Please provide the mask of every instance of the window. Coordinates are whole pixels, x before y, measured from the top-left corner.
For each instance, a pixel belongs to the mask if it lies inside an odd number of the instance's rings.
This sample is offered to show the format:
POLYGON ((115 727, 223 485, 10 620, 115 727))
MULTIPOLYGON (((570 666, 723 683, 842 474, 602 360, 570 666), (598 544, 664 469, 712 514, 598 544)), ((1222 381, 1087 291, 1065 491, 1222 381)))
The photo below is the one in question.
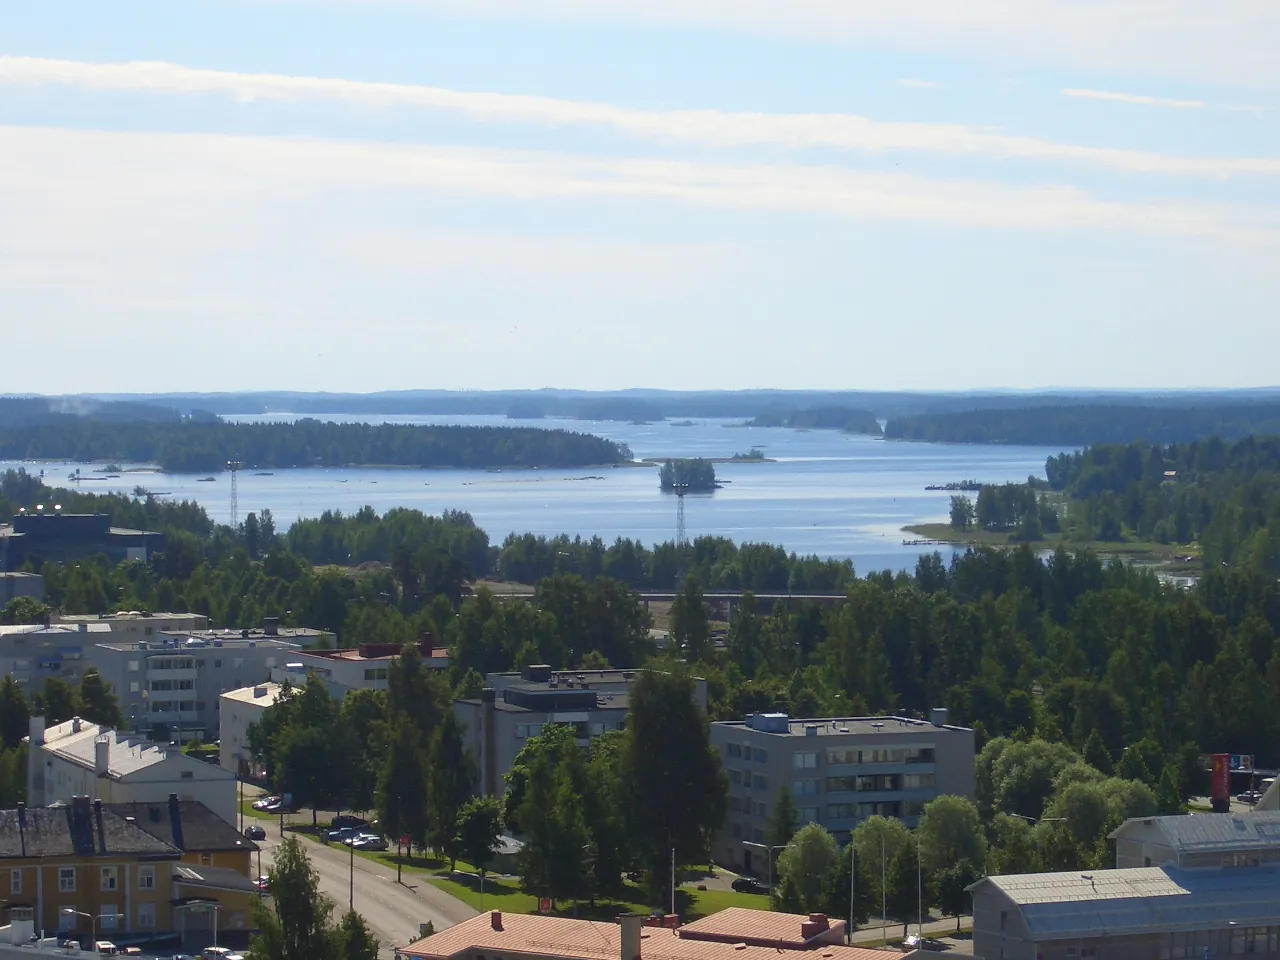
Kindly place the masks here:
POLYGON ((155 904, 151 902, 143 902, 138 905, 137 921, 139 929, 153 929, 156 924, 156 913, 155 904))
POLYGON ((769 777, 757 774, 753 776, 753 788, 757 790, 768 790, 769 786, 769 777))
POLYGON ((98 920, 98 929, 102 931, 115 930, 117 925, 117 919, 118 913, 116 904, 101 904, 98 920))
POLYGON ((737 796, 730 796, 729 798, 728 805, 730 810, 736 812, 740 812, 742 808, 742 799, 737 796))
POLYGON ((839 792, 843 791, 848 792, 855 790, 855 780, 859 779, 852 776, 843 776, 839 777, 826 777, 826 790, 829 792, 839 792))
POLYGON ((131 681, 129 687, 131 694, 138 694, 140 691, 140 683, 137 681, 131 681))
POLYGON ((737 785, 741 785, 742 781, 742 771, 735 769, 729 770, 731 784, 737 785))
POLYGON ((244 657, 237 657, 233 659, 233 667, 238 670, 244 666, 244 657))
POLYGON ((118 877, 118 868, 113 866, 108 867, 102 867, 100 871, 100 890, 105 891, 114 891, 117 889, 118 877))
POLYGON ((819 818, 820 812, 818 807, 797 807, 797 819, 802 824, 818 822, 819 818))
POLYGON ((60 867, 58 874, 59 891, 66 893, 74 893, 76 889, 75 867, 60 867))
POLYGON ((753 748, 753 752, 752 756, 754 761, 758 763, 768 763, 768 751, 762 748, 753 748))
POLYGON ((201 865, 210 866, 212 865, 212 853, 202 853, 200 856, 200 861, 201 865))
POLYGON ((741 758, 741 745, 737 743, 728 743, 726 746, 727 756, 734 758, 741 758))
POLYGON ((906 790, 934 788, 935 780, 934 774, 907 774, 902 776, 902 789, 906 790))
POLYGON ((385 680, 388 678, 388 672, 386 668, 368 668, 364 670, 364 678, 366 681, 385 680))
POLYGON ((735 839, 740 839, 742 835, 742 826, 738 823, 730 823, 731 836, 735 839))
POLYGON ((1000 928, 1002 931, 1007 929, 1008 914, 1007 911, 1000 911, 1000 928))
POLYGON ((128 672, 139 672, 140 668, 140 660, 129 660, 127 666, 128 672))
POLYGON ((761 817, 767 816, 768 812, 768 806, 764 803, 760 801, 752 801, 752 812, 754 816, 761 817))
POLYGON ((214 659, 214 669, 221 669, 223 665, 223 659, 214 659))
POLYGON ((847 819, 854 816, 854 804, 842 803, 840 804, 827 804, 827 817, 830 819, 847 819))
POLYGON ((794 780, 792 792, 794 796, 816 796, 819 791, 819 781, 815 779, 794 780))
POLYGON ((138 886, 140 890, 150 890, 155 888, 155 869, 154 865, 141 865, 138 870, 138 886))
POLYGON ((22 894, 22 873, 21 869, 11 869, 10 890, 11 894, 22 894))
POLYGON ((793 765, 793 769, 817 769, 818 754, 815 752, 799 752, 792 755, 793 765))
POLYGON ((764 830, 759 828, 753 828, 752 835, 754 842, 759 843, 763 843, 765 839, 764 830))
POLYGON ((872 792, 883 791, 895 791, 901 789, 902 779, 900 775, 865 775, 856 777, 858 791, 872 792))

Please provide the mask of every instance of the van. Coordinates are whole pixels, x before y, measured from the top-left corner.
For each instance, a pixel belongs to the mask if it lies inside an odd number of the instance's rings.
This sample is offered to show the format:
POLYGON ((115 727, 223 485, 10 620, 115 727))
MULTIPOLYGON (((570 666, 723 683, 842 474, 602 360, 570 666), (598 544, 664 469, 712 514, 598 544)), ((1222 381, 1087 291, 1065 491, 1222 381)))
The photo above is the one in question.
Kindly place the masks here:
POLYGON ((101 941, 95 941, 95 951, 102 956, 115 956, 120 952, 114 943, 110 941, 103 940, 101 941))
POLYGON ((203 960, 226 960, 233 953, 229 948, 216 946, 205 947, 202 953, 203 960))

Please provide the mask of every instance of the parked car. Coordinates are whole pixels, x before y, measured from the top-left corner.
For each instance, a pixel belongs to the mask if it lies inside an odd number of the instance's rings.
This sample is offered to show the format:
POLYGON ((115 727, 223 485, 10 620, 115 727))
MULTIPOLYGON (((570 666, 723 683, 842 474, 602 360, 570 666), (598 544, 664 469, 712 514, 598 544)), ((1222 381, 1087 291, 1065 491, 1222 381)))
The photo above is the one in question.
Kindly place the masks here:
POLYGON ((105 940, 95 941, 95 950, 99 955, 111 957, 117 955, 119 951, 113 942, 105 940))
POLYGON ((753 878, 745 877, 739 877, 733 881, 732 888, 735 892, 757 894, 769 894, 769 889, 765 884, 753 878))
POLYGON ((369 822, 362 818, 351 815, 341 815, 334 817, 330 827, 334 830, 346 828, 365 829, 370 826, 369 822))
POLYGON ((343 828, 329 830, 325 835, 325 839, 331 842, 344 842, 359 835, 360 831, 356 828, 352 827, 341 827, 343 828))
POLYGON ((355 849, 359 850, 386 851, 389 846, 388 841, 382 837, 370 834, 366 834, 353 838, 350 845, 355 849))
POLYGON ((252 840, 264 840, 266 835, 265 830, 262 826, 256 824, 252 824, 244 828, 244 836, 252 840))
POLYGON ((914 934, 905 939, 903 942, 904 947, 915 949, 933 951, 940 951, 946 949, 946 944, 942 941, 938 939, 927 937, 921 937, 914 934))
POLYGON ((233 953, 228 947, 210 946, 205 948, 202 954, 203 960, 226 960, 233 953))
MULTIPOLYGON (((268 876, 259 876, 254 882, 255 888, 260 892, 268 892, 270 885, 270 880, 268 876)), ((173 960, 180 960, 176 956, 173 960)))
POLYGON ((255 801, 251 805, 253 809, 264 811, 273 808, 278 808, 282 802, 282 798, 278 796, 264 796, 255 801))

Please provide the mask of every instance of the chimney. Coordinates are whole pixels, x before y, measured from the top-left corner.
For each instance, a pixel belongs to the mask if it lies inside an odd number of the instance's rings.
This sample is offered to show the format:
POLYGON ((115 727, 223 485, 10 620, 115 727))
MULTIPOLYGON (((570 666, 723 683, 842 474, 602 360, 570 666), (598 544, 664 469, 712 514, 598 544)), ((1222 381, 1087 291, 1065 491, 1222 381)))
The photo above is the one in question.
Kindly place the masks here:
POLYGON ((500 910, 492 910, 490 916, 492 929, 496 931, 503 931, 502 914, 500 910))
POLYGON ((279 631, 279 617, 264 617, 263 622, 263 632, 265 636, 277 636, 279 631))
POLYGON ((109 775, 110 744, 111 740, 110 735, 103 735, 95 738, 95 774, 99 777, 105 777, 109 775))
POLYGON ((829 929, 829 922, 827 916, 821 913, 811 913, 807 920, 803 921, 801 927, 801 934, 803 939, 807 941, 829 929))
POLYGON ((620 960, 640 960, 642 931, 644 919, 638 915, 628 914, 620 916, 619 921, 621 928, 621 943, 620 960))
POLYGON ((267 689, 265 685, 260 685, 253 688, 253 696, 255 699, 265 697, 267 693, 267 689))
POLYGON ((82 719, 78 716, 74 716, 72 719, 72 732, 77 733, 81 732, 82 724, 82 719))
POLYGON ((931 722, 933 726, 938 727, 946 726, 948 718, 948 710, 944 707, 936 707, 931 710, 931 722))

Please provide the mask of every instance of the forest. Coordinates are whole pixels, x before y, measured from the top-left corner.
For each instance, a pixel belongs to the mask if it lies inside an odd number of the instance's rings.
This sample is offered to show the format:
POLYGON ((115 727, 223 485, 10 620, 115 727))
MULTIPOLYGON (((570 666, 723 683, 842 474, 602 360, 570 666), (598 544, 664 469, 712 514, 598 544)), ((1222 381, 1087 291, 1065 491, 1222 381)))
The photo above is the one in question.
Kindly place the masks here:
POLYGON ((772 411, 758 415, 747 424, 756 427, 784 427, 796 429, 829 429, 852 433, 880 436, 882 432, 880 424, 874 413, 867 410, 844 407, 832 406, 789 411, 772 411))
POLYGON ((365 466, 404 466, 427 468, 575 467, 618 463, 632 458, 628 447, 590 434, 536 428, 336 423, 305 418, 291 423, 235 423, 186 420, 174 422, 101 422, 73 416, 0 429, 0 459, 21 460, 60 459, 83 462, 100 461, 155 463, 168 473, 219 472, 233 459, 258 468, 365 466))
POLYGON ((711 461, 699 458, 667 460, 661 466, 659 476, 659 488, 665 492, 673 492, 682 487, 687 491, 696 493, 714 491, 718 486, 714 466, 711 461))
POLYGON ((1137 439, 1159 444, 1182 443, 1215 437, 1230 441, 1254 434, 1280 434, 1280 405, 1273 400, 1228 404, 1178 404, 1175 399, 1168 405, 1114 403, 969 410, 958 412, 928 413, 890 418, 884 431, 887 439, 968 443, 988 443, 1073 447, 1101 444, 1128 443, 1137 439))

